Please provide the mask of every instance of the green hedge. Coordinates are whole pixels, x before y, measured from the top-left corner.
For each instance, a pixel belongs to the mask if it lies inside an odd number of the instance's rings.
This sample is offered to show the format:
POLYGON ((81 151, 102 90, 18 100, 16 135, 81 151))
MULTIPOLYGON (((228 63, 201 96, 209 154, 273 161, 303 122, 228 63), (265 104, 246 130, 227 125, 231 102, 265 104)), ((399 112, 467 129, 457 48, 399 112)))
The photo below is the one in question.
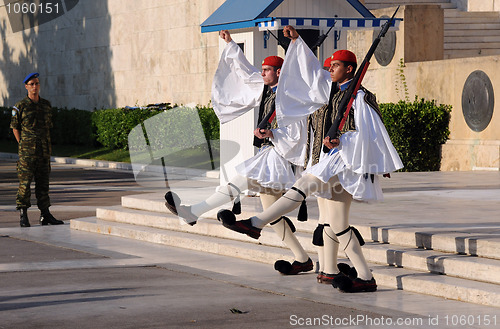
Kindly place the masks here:
MULTIPOLYGON (((128 147, 130 131, 135 127, 148 119, 165 111, 165 109, 151 108, 130 108, 128 109, 112 109, 95 111, 92 116, 97 141, 104 146, 116 149, 125 149, 128 147)), ((162 126, 155 130, 156 134, 150 137, 147 142, 153 144, 161 142, 162 146, 152 145, 158 147, 174 147, 174 145, 182 149, 192 145, 190 139, 171 140, 172 136, 177 135, 171 130, 191 131, 200 126, 195 126, 195 122, 184 121, 183 125, 172 122, 163 122, 162 126), (192 122, 193 126, 189 126, 192 122)), ((209 140, 219 140, 219 121, 212 108, 205 106, 198 106, 196 109, 204 132, 205 138, 209 140)), ((167 111, 172 109, 170 106, 167 111)), ((178 119, 182 120, 182 116, 178 119)), ((180 137, 183 134, 179 133, 180 137)))
POLYGON ((92 115, 92 121, 96 134, 96 140, 104 146, 114 149, 126 149, 128 146, 128 135, 133 128, 145 120, 161 112, 155 109, 153 110, 136 108, 134 109, 108 109, 95 111, 92 115))
POLYGON ((220 140, 220 123, 218 118, 215 113, 212 107, 206 106, 197 107, 201 123, 204 130, 205 136, 208 141, 213 140, 220 140))
MULTIPOLYGON (((149 108, 132 108, 110 109, 97 110, 92 112, 84 110, 53 108, 53 128, 51 132, 52 140, 52 144, 67 145, 100 145, 114 149, 127 149, 128 145, 128 135, 132 129, 149 118, 172 108, 168 103, 166 107, 158 108, 153 107, 149 108)), ((204 131, 205 137, 209 140, 219 140, 219 121, 212 108, 207 106, 199 106, 196 108, 204 131)), ((12 108, 0 107, 0 139, 5 140, 14 139, 10 125, 12 108)))
MULTIPOLYGON (((405 102, 380 104, 385 124, 392 142, 400 155, 405 166, 403 171, 435 171, 440 169, 441 155, 441 145, 445 143, 449 136, 449 126, 451 106, 445 105, 436 105, 435 101, 416 100, 412 102, 405 102)), ((114 149, 127 149, 129 133, 135 127, 142 122, 172 107, 168 103, 166 109, 158 108, 141 108, 109 109, 97 110, 93 112, 73 109, 60 109, 54 108, 54 127, 52 131, 52 139, 54 144, 70 145, 86 145, 99 144, 114 149)), ((219 140, 219 121, 211 107, 207 106, 197 106, 198 113, 207 140, 219 140)), ((11 108, 0 108, 0 139, 14 139, 10 128, 11 108)), ((162 143, 161 147, 174 147, 173 143, 182 150, 191 142, 187 139, 171 140, 164 138, 166 129, 157 129, 158 135, 153 136, 151 143, 162 143)), ((165 127, 169 129, 168 136, 172 136, 172 129, 181 129, 185 132, 197 127, 186 127, 190 124, 175 125, 165 121, 165 127)))
MULTIPOLYGON (((51 131, 52 144, 63 145, 92 145, 95 140, 92 129, 92 112, 82 110, 61 108, 52 108, 53 120, 54 126, 51 131)), ((0 139, 5 140, 14 139, 13 133, 10 127, 12 108, 0 107, 0 139)))
POLYGON ((450 133, 449 126, 451 106, 447 105, 436 105, 435 101, 428 101, 415 98, 414 102, 401 101, 395 104, 394 103, 380 104, 380 108, 383 116, 384 123, 391 139, 402 160, 405 167, 401 170, 410 172, 417 171, 439 171, 441 160, 441 145, 445 143, 448 138, 450 133))
POLYGON ((86 110, 53 108, 52 115, 53 113, 53 127, 51 131, 51 139, 53 144, 62 145, 84 145, 88 146, 96 144, 92 126, 92 112, 84 111, 86 110))
POLYGON ((10 128, 10 123, 12 114, 12 108, 2 107, 0 107, 0 139, 3 140, 14 139, 14 137, 11 129, 10 128))

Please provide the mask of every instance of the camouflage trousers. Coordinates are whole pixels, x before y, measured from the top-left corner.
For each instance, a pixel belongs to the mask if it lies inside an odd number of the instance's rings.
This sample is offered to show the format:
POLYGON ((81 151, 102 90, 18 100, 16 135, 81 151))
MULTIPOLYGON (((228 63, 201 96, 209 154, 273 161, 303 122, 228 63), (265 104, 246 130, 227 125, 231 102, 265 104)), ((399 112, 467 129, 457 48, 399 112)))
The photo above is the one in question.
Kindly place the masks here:
POLYGON ((31 184, 34 179, 35 185, 35 194, 37 201, 37 205, 40 210, 50 208, 49 187, 49 176, 51 169, 50 162, 50 158, 38 156, 34 156, 30 157, 21 157, 17 163, 17 169, 19 184, 16 201, 16 209, 25 208, 29 208, 31 205, 31 184))

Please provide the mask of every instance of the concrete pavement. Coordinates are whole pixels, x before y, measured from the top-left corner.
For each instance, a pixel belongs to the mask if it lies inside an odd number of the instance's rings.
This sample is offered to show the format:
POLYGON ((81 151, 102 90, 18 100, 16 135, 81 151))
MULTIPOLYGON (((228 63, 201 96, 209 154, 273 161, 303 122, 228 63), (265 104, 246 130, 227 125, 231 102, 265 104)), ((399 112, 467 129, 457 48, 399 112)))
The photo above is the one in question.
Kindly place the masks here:
MULTIPOLYGON (((320 328, 338 327, 367 328, 395 327, 402 328, 496 328, 500 321, 500 309, 401 291, 381 286, 378 292, 369 294, 342 294, 327 286, 316 284, 312 273, 291 277, 280 276, 267 264, 108 236, 70 230, 69 225, 42 227, 37 225, 37 209, 29 211, 32 227, 21 229, 18 225, 18 215, 13 206, 16 188, 15 163, 10 160, 1 160, 0 165, 1 180, 0 185, 0 287, 0 328, 134 327, 151 328, 320 328)), ((498 172, 398 173, 390 180, 383 182, 386 201, 377 205, 355 204, 352 220, 354 224, 364 223, 377 224, 382 228, 395 225, 402 228, 417 225, 428 227, 432 224, 441 231, 462 230, 498 239, 500 176, 498 172), (394 212, 405 213, 404 220, 394 224, 394 212)), ((136 184, 130 171, 102 169, 54 163, 51 183, 52 211, 57 218, 64 220, 94 215, 97 207, 117 205, 123 195, 152 192, 136 184)), ((256 211, 255 199, 248 198, 243 210, 256 211)), ((217 180, 207 181, 213 185, 217 180)))

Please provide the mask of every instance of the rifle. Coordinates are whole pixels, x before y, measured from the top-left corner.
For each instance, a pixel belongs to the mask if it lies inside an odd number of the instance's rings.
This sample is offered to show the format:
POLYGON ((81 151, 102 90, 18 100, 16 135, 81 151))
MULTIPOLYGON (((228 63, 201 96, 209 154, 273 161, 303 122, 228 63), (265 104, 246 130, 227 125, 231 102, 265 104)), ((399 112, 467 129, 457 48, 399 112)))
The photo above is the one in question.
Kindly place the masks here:
MULTIPOLYGON (((270 124, 274 119, 276 115, 276 113, 275 109, 274 109, 267 114, 258 125, 257 127, 258 129, 262 130, 266 129, 268 123, 270 124)), ((336 21, 335 20, 333 24, 326 33, 318 37, 318 39, 315 44, 311 47, 310 48, 313 52, 322 45, 322 43, 327 39, 328 35, 335 25, 336 21)), ((278 40, 278 44, 282 46, 285 50, 286 52, 287 48, 285 48, 285 47, 272 32, 268 30, 271 34, 272 35, 278 40)))
POLYGON ((279 38, 269 30, 267 30, 276 40, 278 44, 279 45, 283 48, 285 52, 287 51, 288 47, 288 45, 279 40, 279 38))
MULTIPOLYGON (((358 68, 356 73, 348 88, 346 93, 342 98, 339 104, 337 114, 332 124, 325 137, 328 137, 330 141, 333 139, 338 139, 340 132, 344 126, 362 81, 370 63, 369 62, 381 40, 386 34, 394 19, 396 14, 399 9, 399 5, 391 18, 391 19, 384 24, 379 34, 372 44, 362 63, 358 68)), ((329 150, 325 145, 323 148, 324 152, 328 152, 329 150)))
POLYGON ((328 35, 335 25, 336 21, 335 20, 333 24, 326 33, 318 37, 318 39, 316 43, 310 48, 312 52, 315 52, 321 45, 325 40, 328 36, 328 35))

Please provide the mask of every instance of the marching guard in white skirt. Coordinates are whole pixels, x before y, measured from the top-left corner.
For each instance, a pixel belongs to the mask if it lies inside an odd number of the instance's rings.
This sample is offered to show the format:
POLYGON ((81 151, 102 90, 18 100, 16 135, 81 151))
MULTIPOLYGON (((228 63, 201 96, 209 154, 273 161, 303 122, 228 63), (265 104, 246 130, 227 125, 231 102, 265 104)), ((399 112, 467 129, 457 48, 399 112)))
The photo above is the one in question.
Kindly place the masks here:
MULTIPOLYGON (((306 125, 307 120, 303 119, 286 126, 278 127, 275 119, 267 127, 265 136, 256 128, 254 143, 259 149, 257 154, 236 167, 237 174, 227 185, 218 187, 215 193, 204 201, 193 205, 183 205, 177 195, 172 190, 165 194, 167 208, 190 225, 194 225, 202 214, 230 202, 234 202, 233 213, 240 213, 239 195, 246 190, 260 193, 260 198, 263 208, 266 209, 283 195, 283 193, 295 183, 297 174, 296 169, 303 166, 305 158, 305 150, 307 134, 306 125)), ((262 64, 262 73, 248 62, 239 46, 232 40, 228 31, 220 31, 220 37, 228 42, 222 54, 212 87, 212 105, 222 125, 236 118, 254 108, 259 107, 259 123, 270 111, 274 111, 276 94, 283 59, 277 56, 266 57, 262 64)), ((295 229, 292 222, 286 217, 280 216, 268 222, 279 237, 292 251, 295 259, 293 263, 283 260, 277 260, 274 266, 276 270, 285 275, 292 275, 313 270, 313 263, 293 233, 295 229)))
MULTIPOLYGON (((357 94, 345 126, 339 139, 324 138, 322 142, 330 151, 324 154, 316 145, 310 157, 318 160, 305 170, 303 176, 278 200, 262 212, 246 220, 236 221, 235 217, 229 212, 220 213, 220 219, 227 228, 257 238, 262 227, 296 208, 307 196, 314 194, 319 197, 320 224, 314 233, 313 241, 323 249, 319 254, 322 271, 318 276, 318 282, 330 283, 335 287, 345 292, 376 291, 377 286, 360 247, 365 243, 358 231, 349 224, 349 211, 352 200, 371 202, 383 199, 377 175, 382 175, 398 170, 403 166, 383 124, 374 95, 362 87, 357 94), (337 267, 337 254, 340 246, 356 270, 337 267)), ((277 118, 279 125, 286 126, 318 110, 323 110, 323 114, 315 114, 324 122, 332 123, 341 99, 353 77, 357 66, 356 56, 351 51, 343 50, 335 52, 332 57, 329 76, 323 69, 321 65, 293 27, 288 26, 284 28, 284 35, 292 39, 283 67, 276 102, 277 118), (337 83, 340 89, 334 95, 330 95, 332 83, 337 83), (329 104, 331 111, 326 110, 325 104, 329 104), (293 96, 284 91, 293 90, 293 96)), ((327 130, 318 123, 315 133, 317 138, 327 130)))

